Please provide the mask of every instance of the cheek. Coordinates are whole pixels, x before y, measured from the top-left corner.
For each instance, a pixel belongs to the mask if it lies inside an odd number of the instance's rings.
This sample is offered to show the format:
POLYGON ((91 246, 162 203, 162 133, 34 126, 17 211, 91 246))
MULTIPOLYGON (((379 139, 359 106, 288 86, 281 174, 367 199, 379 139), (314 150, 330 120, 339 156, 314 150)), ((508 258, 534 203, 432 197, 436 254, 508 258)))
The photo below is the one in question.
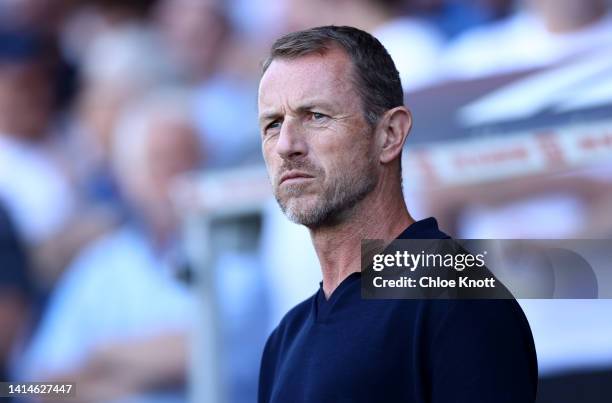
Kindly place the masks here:
POLYGON ((320 142, 310 153, 310 160, 317 166, 323 169, 328 174, 335 177, 337 172, 341 172, 345 173, 357 162, 356 159, 363 158, 363 152, 360 146, 353 141, 338 141, 330 136, 330 140, 320 142))
POLYGON ((324 168, 326 175, 326 182, 333 181, 337 181, 347 177, 351 175, 353 170, 354 164, 352 159, 348 159, 343 156, 339 158, 336 155, 336 158, 330 161, 324 168))
POLYGON ((277 188, 277 183, 281 174, 281 170, 283 161, 277 154, 273 153, 263 153, 267 173, 269 180, 273 188, 277 188))
POLYGON ((266 166, 269 174, 272 175, 275 171, 276 166, 278 166, 280 158, 273 152, 273 147, 269 141, 262 144, 262 153, 264 160, 266 166))
POLYGON ((373 153, 370 149, 368 141, 357 142, 353 142, 343 145, 340 152, 337 152, 334 159, 330 159, 330 163, 326 170, 332 176, 341 180, 351 178, 360 177, 371 174, 373 153))

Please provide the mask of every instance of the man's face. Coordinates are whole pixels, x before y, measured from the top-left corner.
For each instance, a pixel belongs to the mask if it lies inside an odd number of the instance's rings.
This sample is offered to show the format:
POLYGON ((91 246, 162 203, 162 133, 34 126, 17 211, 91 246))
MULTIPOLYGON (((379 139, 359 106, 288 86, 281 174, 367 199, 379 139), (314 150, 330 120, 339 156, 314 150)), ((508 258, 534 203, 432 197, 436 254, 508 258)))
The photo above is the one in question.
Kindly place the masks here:
POLYGON ((322 55, 311 54, 293 59, 275 59, 261 79, 258 102, 263 154, 276 198, 285 214, 293 221, 314 228, 342 221, 353 211, 353 207, 372 191, 378 182, 378 165, 373 148, 373 130, 365 120, 360 98, 355 89, 351 78, 352 70, 350 59, 344 51, 334 48, 322 55))

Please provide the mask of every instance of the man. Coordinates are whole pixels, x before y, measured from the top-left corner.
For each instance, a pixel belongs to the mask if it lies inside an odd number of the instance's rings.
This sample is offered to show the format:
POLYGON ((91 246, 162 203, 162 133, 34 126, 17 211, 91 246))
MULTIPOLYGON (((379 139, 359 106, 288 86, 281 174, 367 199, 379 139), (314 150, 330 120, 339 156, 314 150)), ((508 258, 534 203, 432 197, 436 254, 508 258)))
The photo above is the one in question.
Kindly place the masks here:
POLYGON ((411 113, 403 104, 403 94, 397 70, 383 46, 372 36, 355 28, 327 26, 289 34, 277 40, 266 63, 260 85, 258 102, 263 153, 276 198, 285 214, 292 220, 308 227, 320 262, 323 280, 319 291, 289 312, 268 340, 262 358, 259 392, 260 403, 293 402, 532 402, 535 398, 537 368, 534 345, 529 325, 515 300, 365 300, 360 297, 360 243, 362 239, 423 239, 446 238, 433 218, 415 222, 409 214, 402 195, 401 178, 401 152, 412 123, 411 113))

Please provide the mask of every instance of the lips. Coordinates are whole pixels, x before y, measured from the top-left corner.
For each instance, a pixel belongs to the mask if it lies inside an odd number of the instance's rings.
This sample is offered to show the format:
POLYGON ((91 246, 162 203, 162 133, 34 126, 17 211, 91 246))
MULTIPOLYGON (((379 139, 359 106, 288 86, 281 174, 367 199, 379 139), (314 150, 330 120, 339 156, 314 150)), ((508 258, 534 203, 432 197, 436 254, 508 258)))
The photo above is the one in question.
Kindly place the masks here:
POLYGON ((279 183, 279 185, 286 181, 291 179, 295 179, 304 178, 304 179, 313 178, 313 176, 302 172, 296 171, 289 171, 281 176, 279 183))

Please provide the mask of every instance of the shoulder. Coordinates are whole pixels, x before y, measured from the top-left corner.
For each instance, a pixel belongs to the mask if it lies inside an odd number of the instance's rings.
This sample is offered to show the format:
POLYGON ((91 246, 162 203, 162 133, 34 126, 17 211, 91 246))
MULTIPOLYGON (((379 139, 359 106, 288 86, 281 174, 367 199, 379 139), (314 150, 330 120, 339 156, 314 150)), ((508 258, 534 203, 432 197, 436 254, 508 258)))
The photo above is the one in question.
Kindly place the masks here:
POLYGON ((500 402, 534 401, 537 385, 538 373, 536 352, 529 324, 516 300, 508 300, 438 300, 424 301, 421 307, 427 314, 422 316, 422 327, 416 349, 420 351, 435 392, 442 401, 458 399, 462 401, 481 402, 495 401, 500 402), (478 395, 473 394, 477 389, 478 395))
POLYGON ((298 333, 305 324, 312 310, 312 306, 316 303, 317 292, 314 295, 303 301, 287 312, 278 325, 271 334, 266 345, 266 349, 270 345, 274 345, 280 348, 283 341, 298 333))
POLYGON ((481 300, 431 300, 428 308, 429 319, 426 326, 430 339, 429 349, 435 354, 440 353, 447 355, 474 359, 479 358, 483 363, 490 362, 489 368, 495 367, 491 360, 498 362, 499 366, 512 367, 516 366, 527 370, 533 378, 537 378, 537 362, 535 346, 531 330, 527 319, 517 301, 513 299, 481 300))
POLYGON ((497 300, 487 299, 458 299, 456 300, 444 300, 432 301, 432 312, 439 320, 455 320, 460 319, 463 321, 487 321, 493 323, 501 322, 510 325, 516 325, 522 327, 529 327, 527 320, 519 304, 513 299, 501 299, 497 300))
POLYGON ((460 338, 464 333, 467 337, 494 338, 498 342, 516 340, 515 336, 521 336, 522 340, 532 345, 533 341, 529 324, 519 304, 513 299, 501 299, 497 300, 481 299, 457 299, 453 300, 434 300, 424 301, 421 305, 423 325, 433 332, 432 336, 439 341, 445 337, 460 338))
POLYGON ((278 355, 287 348, 288 343, 299 333, 307 323, 310 314, 312 310, 312 306, 316 301, 317 292, 315 294, 297 305, 288 312, 269 336, 264 349, 264 361, 278 355))
POLYGON ((519 304, 514 299, 486 300, 448 299, 450 300, 423 300, 419 302, 415 325, 419 336, 417 341, 418 347, 432 356, 461 357, 479 356, 486 361, 502 354, 513 363, 520 358, 533 371, 537 372, 536 351, 530 326, 519 304))
POLYGON ((269 337, 265 345, 261 361, 260 372, 260 395, 268 393, 268 388, 276 372, 278 364, 282 359, 283 352, 287 350, 290 343, 294 338, 306 324, 313 305, 316 301, 316 292, 314 295, 299 304, 289 311, 283 318, 279 324, 273 331, 269 337))

